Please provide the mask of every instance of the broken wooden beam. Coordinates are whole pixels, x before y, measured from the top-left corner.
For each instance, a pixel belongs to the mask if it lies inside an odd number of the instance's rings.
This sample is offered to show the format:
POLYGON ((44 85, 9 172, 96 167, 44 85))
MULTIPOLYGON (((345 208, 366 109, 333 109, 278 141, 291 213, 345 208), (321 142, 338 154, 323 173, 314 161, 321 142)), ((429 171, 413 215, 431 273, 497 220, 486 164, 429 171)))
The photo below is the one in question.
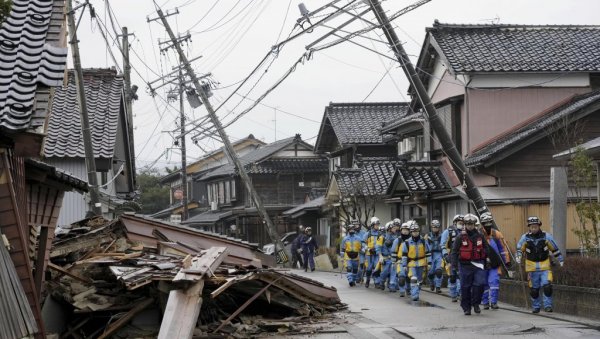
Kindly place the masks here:
POLYGON ((137 314, 143 310, 154 302, 152 298, 146 298, 137 304, 121 318, 106 328, 103 334, 98 337, 98 339, 102 339, 111 337, 114 333, 125 325, 137 314))
POLYGON ((198 319, 202 302, 201 296, 204 285, 204 276, 208 273, 212 273, 223 261, 227 257, 228 249, 225 247, 212 247, 201 256, 193 259, 190 268, 199 272, 193 274, 185 273, 183 267, 179 272, 173 281, 194 281, 194 284, 186 290, 174 290, 170 292, 158 337, 160 339, 183 338, 191 338, 198 319))
POLYGON ((74 279, 78 280, 87 284, 89 284, 93 282, 94 281, 90 279, 85 277, 81 277, 66 270, 61 267, 50 262, 48 264, 48 268, 50 268, 60 273, 68 276, 74 279))

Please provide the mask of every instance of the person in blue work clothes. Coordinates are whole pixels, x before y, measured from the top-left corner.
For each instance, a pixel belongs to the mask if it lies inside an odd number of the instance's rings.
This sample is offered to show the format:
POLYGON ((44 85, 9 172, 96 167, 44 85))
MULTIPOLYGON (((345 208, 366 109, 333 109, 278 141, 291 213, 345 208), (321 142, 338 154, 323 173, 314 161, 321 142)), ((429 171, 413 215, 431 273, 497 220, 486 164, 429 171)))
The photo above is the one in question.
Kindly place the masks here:
MULTIPOLYGON (((358 274, 356 282, 358 284, 362 284, 365 271, 365 247, 363 242, 359 256, 359 263, 358 274)), ((367 232, 362 226, 359 220, 355 218, 352 222, 356 230, 356 234, 360 237, 361 243, 366 236, 367 232)))
POLYGON ((481 232, 485 237, 491 249, 502 262, 503 263, 498 262, 498 266, 494 268, 493 265, 486 272, 487 278, 487 282, 484 288, 482 300, 483 308, 486 310, 491 307, 494 311, 499 308, 497 304, 498 300, 500 284, 500 276, 502 273, 502 264, 508 269, 512 266, 509 251, 504 240, 502 233, 496 229, 493 229, 493 218, 491 212, 486 212, 482 214, 480 219, 482 227, 481 232))
POLYGON ((356 232, 356 227, 353 223, 348 226, 348 233, 343 239, 341 244, 340 255, 344 260, 347 272, 347 279, 351 287, 355 286, 358 278, 359 256, 361 250, 362 244, 362 240, 356 232))
POLYGON ((302 258, 301 248, 301 244, 300 242, 303 237, 304 233, 304 227, 301 225, 298 226, 297 234, 296 238, 292 241, 291 247, 292 263, 292 268, 297 268, 298 263, 300 267, 301 268, 305 267, 304 266, 302 258))
POLYGON ((529 228, 529 232, 522 235, 517 245, 517 253, 516 260, 519 265, 522 261, 523 253, 525 253, 525 266, 528 277, 533 313, 539 313, 542 306, 539 294, 543 294, 543 305, 546 312, 553 312, 552 297, 552 286, 553 276, 551 266, 551 256, 558 260, 561 267, 564 265, 564 260, 559 248, 550 233, 541 231, 542 222, 535 215, 527 218, 527 224, 529 228))
POLYGON ((315 238, 312 234, 312 227, 305 227, 305 234, 301 240, 302 250, 303 254, 304 268, 305 272, 308 271, 309 264, 311 272, 315 270, 314 254, 318 248, 317 242, 315 238))
POLYGON ((451 256, 452 245, 454 244, 455 240, 460 234, 463 227, 463 215, 458 214, 453 217, 453 222, 442 234, 441 239, 443 262, 448 278, 448 291, 453 303, 458 301, 456 300, 460 294, 460 281, 458 275, 458 267, 453 267, 450 260, 451 256))
POLYGON ((437 293, 441 293, 441 289, 443 273, 442 268, 442 262, 441 229, 441 223, 435 219, 431 221, 430 232, 425 236, 425 240, 427 241, 430 248, 432 261, 429 267, 428 277, 431 291, 435 291, 437 293))
POLYGON ((428 265, 431 265, 431 255, 428 243, 420 236, 420 228, 417 222, 412 220, 408 223, 411 236, 401 245, 402 261, 401 260, 402 269, 410 283, 410 294, 413 301, 419 301, 420 286, 427 272, 428 265))
POLYGON ((370 282, 372 274, 378 261, 378 257, 376 254, 376 244, 379 234, 380 220, 376 217, 372 217, 367 231, 363 240, 363 244, 365 251, 365 257, 366 275, 365 286, 367 289, 370 285, 370 282))
POLYGON ((406 290, 408 282, 406 278, 406 274, 402 269, 400 258, 402 257, 401 246, 404 242, 410 238, 410 231, 408 223, 402 223, 400 227, 400 233, 397 238, 393 242, 391 251, 392 263, 392 275, 390 278, 390 284, 389 288, 391 292, 399 291, 401 297, 404 297, 406 294, 406 290))
POLYGON ((472 214, 466 214, 463 219, 465 228, 457 238, 453 244, 451 254, 452 266, 459 268, 461 284, 461 306, 465 315, 471 315, 471 308, 476 313, 481 313, 480 305, 484 287, 486 283, 486 269, 489 265, 488 252, 489 247, 483 235, 476 229, 477 217, 472 214))
MULTIPOLYGON (((375 281, 375 287, 385 291, 386 282, 390 276, 391 264, 391 249, 393 242, 395 238, 394 231, 394 224, 392 220, 386 224, 385 229, 385 233, 383 232, 378 238, 376 246, 376 252, 379 259, 379 263, 381 272, 375 281)), ((388 281, 388 288, 390 284, 388 281)))

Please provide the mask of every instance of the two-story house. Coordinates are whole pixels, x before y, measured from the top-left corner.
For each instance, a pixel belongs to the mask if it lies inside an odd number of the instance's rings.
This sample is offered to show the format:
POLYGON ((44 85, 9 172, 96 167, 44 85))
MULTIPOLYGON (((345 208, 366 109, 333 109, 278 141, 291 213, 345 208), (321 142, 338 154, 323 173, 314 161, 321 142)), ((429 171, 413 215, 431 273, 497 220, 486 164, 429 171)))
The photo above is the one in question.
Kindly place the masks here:
MULTIPOLYGON (((516 238, 525 228, 525 215, 537 214, 548 225, 550 167, 556 165, 551 156, 571 147, 580 139, 586 141, 600 134, 600 62, 596 47, 600 42, 600 26, 460 25, 442 24, 437 22, 429 28, 416 66, 439 113, 487 203, 508 239, 516 238)), ((455 192, 454 197, 440 194, 443 221, 447 224, 454 213, 466 213, 470 208, 460 188, 462 174, 448 171, 455 192)), ((446 168, 450 168, 439 143, 425 120, 422 125, 424 152, 432 159, 441 160, 446 168)), ((578 247, 574 235, 569 233, 568 248, 578 247)), ((421 109, 412 90, 414 102, 411 106, 417 112, 421 109)), ((569 218, 568 230, 574 228, 573 218, 569 218)))
MULTIPOLYGON (((123 77, 113 69, 83 69, 83 79, 90 123, 94 155, 100 189, 100 199, 103 215, 108 219, 114 218, 116 214, 128 210, 127 203, 136 196, 134 165, 135 158, 132 152, 131 138, 129 134, 128 119, 125 105, 123 88, 124 84, 123 77)), ((70 70, 67 84, 56 89, 50 106, 51 110, 46 127, 47 136, 44 143, 43 152, 44 162, 63 169, 80 178, 87 178, 87 172, 81 125, 80 112, 74 71, 70 70)), ((89 196, 76 192, 67 192, 64 197, 63 204, 58 220, 58 225, 67 225, 85 218, 89 207, 89 196)))
MULTIPOLYGON (((299 135, 289 138, 280 140, 260 147, 243 155, 239 158, 249 176, 269 215, 274 222, 279 233, 287 232, 290 228, 280 213, 304 202, 307 194, 314 188, 324 188, 327 183, 327 160, 314 154, 313 146, 303 141, 299 135)), ((248 241, 263 244, 270 242, 262 219, 248 193, 234 165, 227 163, 198 175, 194 180, 202 183, 207 188, 207 200, 211 210, 190 218, 181 223, 215 232, 236 236, 248 241)))
MULTIPOLYGON (((186 169, 187 179, 188 213, 188 217, 204 212, 210 208, 208 201, 207 189, 204 182, 194 180, 194 177, 198 177, 210 170, 228 163, 223 147, 204 155, 196 161, 188 165, 186 169)), ((170 186, 170 205, 171 206, 150 216, 154 218, 165 219, 175 222, 181 219, 182 209, 182 201, 175 199, 175 192, 182 189, 181 171, 175 171, 161 178, 160 184, 170 186)), ((253 134, 231 143, 237 155, 242 156, 250 152, 255 150, 259 147, 265 145, 263 141, 256 139, 253 134)))

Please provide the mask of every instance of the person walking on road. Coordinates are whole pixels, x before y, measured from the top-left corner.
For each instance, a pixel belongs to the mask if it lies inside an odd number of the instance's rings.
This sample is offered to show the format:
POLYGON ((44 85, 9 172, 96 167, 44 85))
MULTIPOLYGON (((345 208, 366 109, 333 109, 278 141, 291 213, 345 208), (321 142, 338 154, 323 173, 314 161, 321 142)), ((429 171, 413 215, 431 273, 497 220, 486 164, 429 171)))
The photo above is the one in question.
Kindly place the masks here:
POLYGON ((359 259, 359 255, 361 250, 362 244, 362 240, 359 236, 356 231, 356 227, 352 224, 348 226, 348 233, 343 239, 341 244, 340 255, 343 260, 344 260, 347 272, 347 279, 351 287, 355 287, 358 277, 359 259))
POLYGON ((397 260, 402 257, 401 246, 404 242, 410 238, 410 229, 408 223, 402 223, 400 229, 400 234, 394 241, 392 245, 391 255, 392 261, 392 275, 390 278, 390 291, 395 292, 397 288, 401 297, 404 297, 406 293, 407 283, 405 272, 402 271, 401 262, 397 260))
POLYGON ((443 261, 443 265, 446 271, 448 278, 448 291, 453 303, 458 301, 456 300, 460 294, 460 281, 458 275, 458 267, 451 265, 451 255, 452 247, 456 239, 460 234, 463 227, 463 215, 458 214, 453 217, 453 223, 442 233, 441 240, 443 261))
POLYGON ((305 227, 305 234, 301 241, 303 255, 304 267, 305 272, 308 271, 309 264, 311 272, 315 270, 314 255, 318 248, 317 242, 315 238, 312 234, 312 227, 305 227))
POLYGON ((510 259, 510 255, 503 236, 501 232, 493 228, 493 218, 491 212, 486 212, 481 215, 482 233, 485 237, 490 247, 494 252, 493 254, 503 262, 497 262, 497 267, 493 268, 493 263, 490 268, 486 271, 487 278, 482 298, 482 303, 485 310, 489 309, 490 307, 494 310, 499 308, 497 304, 498 300, 500 284, 500 276, 502 273, 502 268, 503 264, 508 270, 512 265, 510 259))
POLYGON ((302 247, 300 242, 303 237, 304 231, 304 227, 301 225, 298 226, 297 234, 296 238, 292 241, 291 247, 292 261, 292 266, 293 268, 297 268, 299 263, 299 267, 303 269, 304 265, 302 257, 302 251, 301 247, 302 247))
POLYGON ((363 241, 364 250, 365 254, 365 261, 366 275, 365 286, 367 289, 370 285, 370 282, 372 274, 378 261, 378 257, 376 254, 376 243, 379 236, 379 232, 380 222, 379 218, 375 217, 371 218, 369 226, 367 232, 363 241))
POLYGON ((411 237, 403 243, 401 247, 402 259, 402 270, 410 282, 410 294, 413 301, 419 301, 420 287, 427 272, 427 267, 431 265, 431 255, 428 243, 420 236, 420 228, 418 224, 414 219, 408 222, 411 237))
MULTIPOLYGON (((375 281, 375 286, 380 289, 385 290, 386 282, 390 276, 391 264, 391 249, 394 239, 394 224, 392 220, 386 224, 385 230, 385 234, 382 230, 382 233, 378 238, 376 246, 376 252, 379 259, 379 263, 381 271, 375 281)), ((389 288, 389 281, 388 286, 389 288)))
POLYGON ((425 236, 425 240, 426 240, 430 248, 431 254, 431 264, 429 267, 428 277, 431 291, 435 291, 437 293, 441 293, 441 289, 443 273, 442 268, 442 257, 441 234, 440 230, 441 224, 438 220, 434 219, 431 223, 430 232, 425 236))
POLYGON ((523 253, 525 253, 525 267, 528 277, 533 313, 539 313, 542 306, 540 299, 540 289, 543 289, 543 305, 546 312, 553 312, 552 295, 552 286, 553 276, 551 266, 551 255, 558 260, 561 267, 564 265, 564 260, 559 248, 550 233, 541 231, 542 221, 536 216, 532 216, 527 218, 527 224, 529 228, 529 232, 522 235, 517 245, 517 253, 516 260, 519 265, 522 261, 523 253))
POLYGON ((488 247, 484 237, 476 228, 477 218, 474 214, 466 214, 463 219, 465 228, 456 239, 452 246, 451 257, 453 267, 458 267, 460 276, 461 286, 461 306, 465 315, 471 315, 471 308, 476 313, 481 313, 480 305, 486 278, 485 270, 487 265, 488 255, 488 247))

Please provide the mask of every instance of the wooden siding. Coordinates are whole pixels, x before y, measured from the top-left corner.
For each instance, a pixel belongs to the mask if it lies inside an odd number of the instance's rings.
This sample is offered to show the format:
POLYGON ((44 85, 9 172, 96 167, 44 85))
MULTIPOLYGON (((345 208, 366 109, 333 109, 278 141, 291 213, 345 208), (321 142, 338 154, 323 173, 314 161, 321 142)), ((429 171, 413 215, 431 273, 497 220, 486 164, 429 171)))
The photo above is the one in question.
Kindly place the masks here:
MULTIPOLYGON (((537 203, 533 204, 495 205, 488 206, 507 242, 514 253, 516 246, 516 242, 520 239, 521 235, 527 232, 526 218, 529 216, 538 216, 543 223, 542 230, 548 232, 552 233, 552 227, 550 224, 550 207, 548 203, 537 203)), ((575 205, 570 203, 567 212, 567 238, 566 247, 568 251, 574 251, 579 249, 579 238, 574 234, 573 230, 581 227, 577 217, 575 205)))
POLYGON ((24 162, 22 158, 12 156, 6 149, 0 149, 0 203, 0 232, 6 236, 12 248, 10 252, 11 259, 14 264, 22 286, 35 317, 40 331, 43 331, 40 306, 32 272, 32 267, 29 257, 29 227, 27 221, 27 199, 25 183, 24 162))
POLYGON ((464 140, 463 145, 468 146, 462 150, 470 152, 493 137, 510 130, 515 126, 538 114, 564 100, 576 94, 586 93, 590 91, 590 87, 558 88, 537 88, 522 88, 499 90, 480 90, 468 89, 466 102, 468 107, 464 123, 462 136, 464 140))
MULTIPOLYGON (((497 163, 489 168, 484 168, 480 170, 481 173, 496 176, 498 181, 498 185, 502 187, 521 187, 525 186, 548 187, 550 183, 550 168, 561 164, 557 161, 553 160, 552 156, 571 147, 567 145, 559 146, 555 148, 550 140, 550 137, 545 137, 497 163)), ((576 123, 583 128, 577 135, 583 140, 589 140, 600 135, 600 112, 596 112, 576 123)))
MULTIPOLYGON (((306 195, 311 189, 308 183, 313 183, 314 187, 326 187, 327 173, 320 174, 308 173, 304 174, 278 174, 256 175, 251 175, 254 186, 262 199, 264 205, 297 205, 303 203, 306 195), (300 187, 298 183, 302 181, 306 183, 304 187, 300 187)), ((246 200, 248 206, 250 201, 246 200)))

